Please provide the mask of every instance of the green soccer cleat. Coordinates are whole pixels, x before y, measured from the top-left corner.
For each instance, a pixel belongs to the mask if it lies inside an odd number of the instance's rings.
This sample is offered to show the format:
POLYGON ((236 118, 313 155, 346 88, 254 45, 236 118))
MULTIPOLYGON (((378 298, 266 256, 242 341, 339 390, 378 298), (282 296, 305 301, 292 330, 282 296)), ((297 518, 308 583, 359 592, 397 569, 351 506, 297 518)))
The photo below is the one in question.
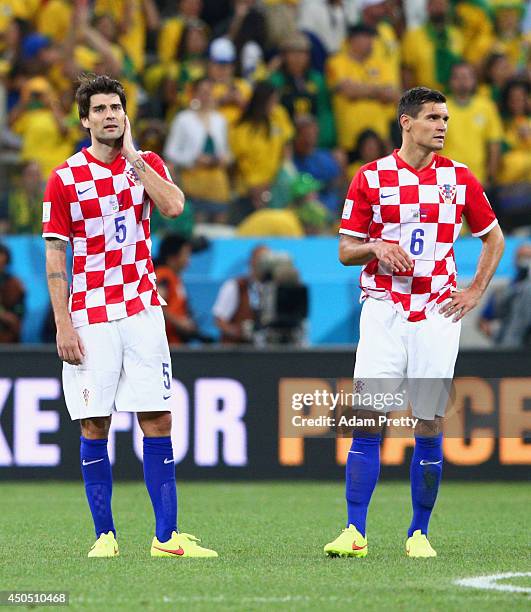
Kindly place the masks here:
POLYGON ((413 558, 421 558, 436 557, 437 553, 432 547, 427 539, 426 535, 422 534, 420 530, 416 530, 411 537, 408 538, 406 544, 406 556, 413 558))
POLYGON ((362 534, 351 524, 333 541, 324 546, 324 552, 331 557, 357 557, 359 558, 367 556, 368 549, 367 538, 361 535, 362 534))
POLYGON ((118 556, 119 554, 118 544, 112 531, 107 532, 109 533, 102 533, 91 548, 88 554, 88 557, 93 558, 106 558, 118 556))
POLYGON ((158 557, 195 558, 214 558, 218 557, 217 551, 201 547, 196 543, 201 541, 193 535, 182 533, 178 533, 174 531, 171 538, 166 542, 162 543, 154 536, 151 547, 151 557, 158 557))

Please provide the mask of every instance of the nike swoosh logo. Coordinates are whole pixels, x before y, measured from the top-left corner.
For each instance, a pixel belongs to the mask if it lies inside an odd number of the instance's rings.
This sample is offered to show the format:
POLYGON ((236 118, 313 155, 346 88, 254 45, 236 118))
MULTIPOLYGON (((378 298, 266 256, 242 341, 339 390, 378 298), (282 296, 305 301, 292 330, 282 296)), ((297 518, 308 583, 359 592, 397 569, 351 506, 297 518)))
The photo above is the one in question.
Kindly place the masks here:
POLYGON ((442 460, 437 461, 433 462, 424 460, 421 460, 420 463, 421 466, 430 465, 436 465, 442 463, 442 460))
POLYGON ((362 455, 365 453, 358 451, 348 451, 349 453, 354 454, 362 454, 362 455))
POLYGON ((104 459, 105 458, 101 458, 99 459, 94 460, 90 461, 87 461, 83 459, 82 464, 84 466, 86 466, 103 461, 104 459))
POLYGON ((174 459, 173 458, 171 459, 165 458, 164 460, 164 464, 174 463, 174 459))
POLYGON ((166 400, 170 398, 172 396, 170 395, 166 395, 168 396, 163 396, 163 400, 166 400))
POLYGON ((154 546, 155 549, 172 554, 179 556, 180 556, 184 555, 184 551, 181 546, 179 548, 175 550, 162 548, 157 546, 154 546))
POLYGON ((367 544, 366 544, 363 546, 357 546, 354 542, 352 545, 352 550, 362 550, 366 548, 367 546, 367 544))
POLYGON ((380 195, 381 199, 383 199, 397 195, 398 194, 389 194, 385 195, 380 195))
POLYGON ((93 188, 92 186, 88 188, 83 190, 83 191, 78 190, 77 192, 79 196, 80 195, 81 195, 93 188))

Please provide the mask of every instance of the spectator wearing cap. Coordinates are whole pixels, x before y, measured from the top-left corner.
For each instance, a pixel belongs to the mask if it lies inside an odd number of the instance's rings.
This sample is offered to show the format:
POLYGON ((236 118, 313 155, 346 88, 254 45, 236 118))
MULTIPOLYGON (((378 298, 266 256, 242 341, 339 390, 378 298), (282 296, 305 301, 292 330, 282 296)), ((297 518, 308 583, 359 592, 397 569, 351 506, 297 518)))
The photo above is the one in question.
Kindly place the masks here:
POLYGON ((21 328, 25 310, 25 290, 21 281, 16 277, 8 272, 11 257, 9 249, 4 245, 0 243, 0 343, 15 343, 20 341, 21 328))
POLYGON ((340 155, 336 152, 317 147, 319 131, 319 127, 314 117, 310 115, 302 115, 295 120, 295 136, 293 146, 294 151, 293 160, 295 166, 300 173, 307 173, 322 184, 319 190, 319 199, 334 216, 337 212, 344 191, 343 178, 343 169, 342 164, 344 155, 340 155))
POLYGON ((427 20, 423 25, 406 31, 403 37, 402 42, 403 83, 405 89, 416 86, 423 86, 438 89, 445 89, 448 83, 452 66, 461 59, 464 49, 464 40, 461 30, 451 23, 449 0, 428 0, 427 7, 427 20))
POLYGON ((53 169, 59 165, 73 153, 73 145, 67 136, 68 132, 63 111, 48 81, 42 77, 33 77, 24 84, 18 104, 11 111, 9 117, 9 124, 12 131, 21 137, 22 143, 20 154, 21 161, 35 160, 39 165, 42 173, 46 178, 53 169))
POLYGON ((318 191, 321 187, 321 183, 308 174, 302 174, 296 175, 291 185, 291 203, 286 209, 275 209, 265 208, 252 213, 237 227, 237 235, 244 237, 302 237, 306 235, 316 235, 324 233, 329 228, 330 216, 327 210, 318 200, 318 191))
POLYGON ((518 0, 492 0, 492 7, 494 12, 495 28, 496 37, 492 41, 493 51, 506 54, 514 70, 520 70, 525 68, 527 60, 526 54, 529 54, 529 48, 531 44, 531 35, 524 36, 522 20, 525 8, 525 2, 518 0))
POLYGON ((229 184, 227 172, 227 166, 230 160, 227 132, 227 122, 223 115, 216 110, 212 90, 212 84, 208 79, 204 78, 194 82, 192 89, 192 98, 188 109, 178 113, 173 120, 164 149, 164 156, 180 173, 180 185, 187 196, 192 201, 197 221, 222 223, 226 222, 229 196, 229 184))
POLYGON ((185 26, 188 21, 195 21, 200 19, 203 6, 202 0, 179 0, 175 2, 175 7, 176 14, 165 19, 162 24, 160 32, 157 39, 157 50, 159 62, 163 64, 171 61, 175 56, 180 44, 181 39, 185 26))
POLYGON ((342 0, 302 0, 299 5, 298 18, 298 26, 300 30, 306 32, 319 41, 327 54, 333 54, 340 51, 346 36, 347 30, 347 21, 342 0))
POLYGON ((280 101, 290 115, 292 121, 296 121, 297 117, 310 114, 316 117, 319 125, 319 146, 330 148, 335 147, 335 125, 328 92, 324 78, 320 73, 310 67, 310 43, 307 36, 301 32, 291 38, 284 41, 281 46, 282 58, 281 68, 271 75, 270 80, 279 92, 280 101))
POLYGON ((238 121, 242 112, 250 98, 253 89, 245 79, 235 77, 236 48, 229 38, 217 38, 211 42, 209 51, 208 74, 213 86, 212 91, 219 112, 224 115, 229 125, 232 125, 238 121))
POLYGON ((390 108, 394 106, 397 93, 394 83, 393 67, 374 52, 374 42, 377 34, 374 28, 361 24, 350 27, 345 51, 339 53, 328 60, 326 69, 328 86, 333 93, 333 103, 338 143, 342 148, 348 151, 355 147, 359 133, 368 128, 374 129, 385 141, 390 137, 390 108))

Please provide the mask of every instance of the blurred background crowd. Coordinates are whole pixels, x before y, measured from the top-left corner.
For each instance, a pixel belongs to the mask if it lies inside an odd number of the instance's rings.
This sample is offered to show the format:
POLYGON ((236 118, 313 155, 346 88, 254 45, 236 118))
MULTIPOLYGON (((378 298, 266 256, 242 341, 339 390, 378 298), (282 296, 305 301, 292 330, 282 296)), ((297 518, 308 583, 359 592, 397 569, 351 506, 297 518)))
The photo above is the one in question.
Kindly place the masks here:
POLYGON ((184 215, 171 221, 154 214, 151 232, 156 236, 178 235, 187 241, 197 234, 209 237, 295 237, 334 234, 347 185, 358 168, 401 145, 395 114, 401 91, 417 84, 437 88, 447 94, 451 120, 443 154, 467 164, 484 185, 506 233, 527 231, 531 224, 531 121, 530 117, 531 35, 531 4, 517 0, 0 0, 0 234, 40 234, 43 187, 51 170, 89 142, 80 126, 73 98, 79 73, 109 74, 123 82, 137 147, 161 154, 188 198, 184 215))

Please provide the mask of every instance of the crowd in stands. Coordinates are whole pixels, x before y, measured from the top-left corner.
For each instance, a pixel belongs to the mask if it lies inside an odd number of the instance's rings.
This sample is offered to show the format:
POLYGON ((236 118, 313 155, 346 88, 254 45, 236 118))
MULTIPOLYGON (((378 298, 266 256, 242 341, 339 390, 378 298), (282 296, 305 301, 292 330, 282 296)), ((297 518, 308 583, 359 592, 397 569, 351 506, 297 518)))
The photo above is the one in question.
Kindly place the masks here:
POLYGON ((128 112, 139 148, 162 154, 188 198, 187 214, 179 221, 153 220, 154 231, 192 232, 195 223, 223 224, 237 235, 290 235, 333 233, 347 183, 359 167, 401 144, 395 117, 396 102, 405 88, 422 84, 446 92, 451 119, 444 154, 469 165, 485 186, 507 230, 525 223, 530 211, 531 142, 530 101, 530 7, 520 0, 158 0, 0 0, 0 116, 2 153, 11 152, 20 163, 0 195, 0 230, 13 233, 39 232, 39 196, 50 170, 87 143, 87 134, 80 128, 73 97, 80 72, 106 73, 123 81, 128 98, 128 112))
POLYGON ((183 216, 168 220, 153 212, 152 233, 162 236, 175 232, 188 239, 198 226, 218 235, 253 236, 298 236, 335 233, 348 182, 360 167, 401 145, 395 106, 403 90, 420 84, 445 92, 451 117, 444 154, 467 164, 484 185, 506 232, 531 224, 531 3, 515 0, 0 0, 0 234, 41 233, 42 189, 51 170, 90 141, 79 123, 74 97, 79 73, 107 74, 123 82, 128 100, 127 108, 138 148, 161 154, 188 198, 183 216))

